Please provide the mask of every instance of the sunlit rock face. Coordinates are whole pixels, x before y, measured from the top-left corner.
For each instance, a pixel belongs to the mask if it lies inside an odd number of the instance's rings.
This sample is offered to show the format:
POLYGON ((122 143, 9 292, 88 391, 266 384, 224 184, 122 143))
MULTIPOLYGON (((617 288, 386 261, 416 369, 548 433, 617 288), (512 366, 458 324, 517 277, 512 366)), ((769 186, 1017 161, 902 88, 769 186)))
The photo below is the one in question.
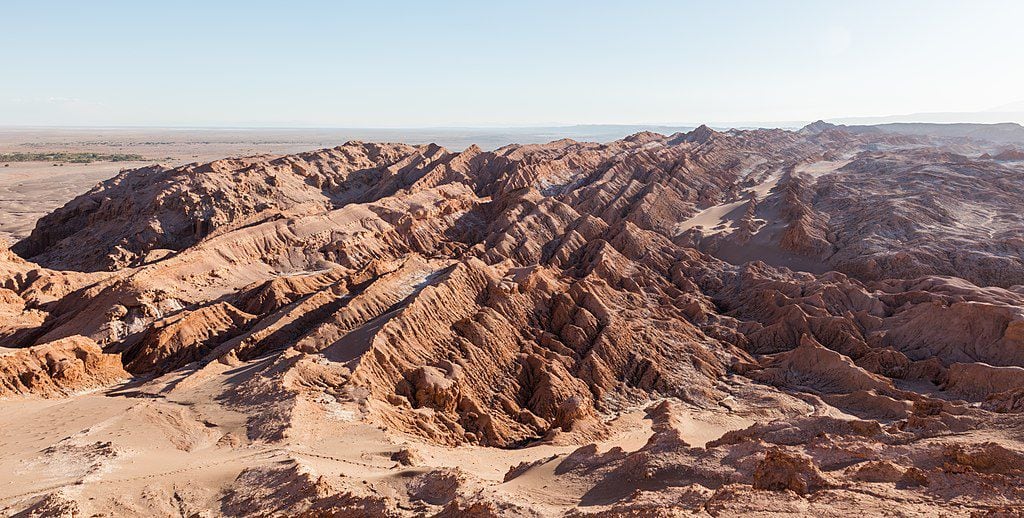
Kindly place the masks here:
MULTIPOLYGON (((176 452, 224 456, 228 483, 178 495, 184 506, 215 515, 419 515, 547 515, 578 514, 649 515, 673 506, 727 516, 772 510, 811 515, 839 508, 853 512, 962 513, 996 511, 1022 502, 1024 377, 1024 166, 1012 152, 979 141, 857 130, 817 123, 800 130, 715 131, 705 127, 672 136, 644 132, 606 145, 570 141, 455 152, 433 145, 351 143, 306 154, 229 159, 174 168, 149 167, 121 173, 40 220, 33 233, 0 256, 0 396, 13 400, 80 398, 83 390, 109 390, 109 401, 141 396, 148 401, 117 419, 161 424, 176 452), (447 461, 470 450, 487 464, 518 460, 500 473, 447 461), (363 433, 347 447, 364 455, 355 460, 330 439, 363 433), (243 459, 242 451, 286 456, 275 463, 243 459), (537 488, 564 484, 563 496, 537 488)), ((76 440, 44 455, 97 459, 93 474, 117 469, 118 459, 149 452, 114 439, 76 440)), ((39 490, 10 503, 10 510, 91 509, 99 504, 69 493, 39 490)), ((139 515, 160 510, 131 501, 139 515)))

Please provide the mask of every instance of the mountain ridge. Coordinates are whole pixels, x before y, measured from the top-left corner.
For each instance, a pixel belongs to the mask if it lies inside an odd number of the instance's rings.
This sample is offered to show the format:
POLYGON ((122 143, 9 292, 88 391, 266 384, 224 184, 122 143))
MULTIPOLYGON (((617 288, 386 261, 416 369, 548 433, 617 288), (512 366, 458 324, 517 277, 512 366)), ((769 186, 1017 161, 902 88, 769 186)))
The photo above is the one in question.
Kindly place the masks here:
MULTIPOLYGON (((87 466, 57 477, 92 490, 130 454, 181 464, 181 473, 202 473, 201 457, 221 459, 223 474, 189 484, 180 504, 212 514, 530 515, 655 513, 666 506, 713 507, 725 514, 842 504, 864 514, 888 509, 894 499, 905 512, 985 511, 1020 502, 1024 446, 1013 432, 1020 424, 1024 351, 1024 192, 1021 162, 995 158, 1005 144, 947 134, 918 136, 816 123, 798 131, 697 129, 669 136, 646 131, 606 144, 571 141, 452 151, 439 146, 359 142, 294 155, 233 158, 170 168, 155 166, 123 172, 56 210, 1 257, 4 346, 38 359, 69 339, 95 345, 50 361, 0 361, 4 379, 50 376, 32 384, 4 383, 2 395, 19 401, 58 396, 71 408, 131 408, 116 419, 74 430, 71 440, 40 447, 38 436, 20 437, 19 461, 87 466), (116 360, 134 379, 120 385, 117 369, 88 367, 116 360), (74 395, 100 384, 103 395, 74 395), (543 490, 552 484, 565 489, 561 498, 543 490)), ((101 512, 110 501, 35 486, 31 494, 0 494, 6 513, 52 505, 101 512)), ((182 482, 175 474, 146 472, 154 487, 127 489, 121 503, 139 515, 169 508, 144 496, 182 482)))

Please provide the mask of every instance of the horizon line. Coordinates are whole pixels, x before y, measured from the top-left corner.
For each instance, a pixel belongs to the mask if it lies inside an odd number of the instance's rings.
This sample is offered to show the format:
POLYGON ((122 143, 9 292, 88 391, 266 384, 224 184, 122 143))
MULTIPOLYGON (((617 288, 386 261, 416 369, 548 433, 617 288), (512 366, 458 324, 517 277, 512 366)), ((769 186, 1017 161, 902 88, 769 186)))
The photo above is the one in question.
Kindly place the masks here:
POLYGON ((879 116, 862 116, 818 118, 814 120, 705 122, 642 122, 620 123, 578 123, 542 122, 526 124, 491 125, 456 124, 421 125, 330 125, 273 123, 263 124, 167 124, 158 123, 87 124, 10 124, 0 123, 0 129, 9 130, 34 129, 152 129, 175 130, 353 130, 394 131, 469 130, 479 131, 494 130, 523 130, 585 128, 622 128, 645 127, 691 129, 703 125, 717 129, 797 129, 818 121, 847 126, 893 124, 972 124, 987 125, 1010 124, 1024 125, 1024 112, 925 112, 910 114, 879 116), (982 122, 970 121, 939 121, 911 120, 916 118, 981 114, 1014 117, 1000 120, 982 122))

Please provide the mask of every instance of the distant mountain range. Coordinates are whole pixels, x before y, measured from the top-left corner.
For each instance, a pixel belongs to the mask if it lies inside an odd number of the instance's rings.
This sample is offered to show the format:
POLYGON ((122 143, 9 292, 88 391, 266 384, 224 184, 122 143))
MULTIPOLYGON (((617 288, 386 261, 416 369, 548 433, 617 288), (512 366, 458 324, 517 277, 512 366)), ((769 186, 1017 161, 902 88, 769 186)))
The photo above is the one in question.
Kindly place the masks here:
POLYGON ((952 124, 962 123, 973 124, 991 124, 1011 122, 1018 123, 1024 123, 1024 106, 1013 104, 991 111, 967 112, 946 112, 920 113, 874 117, 851 117, 827 119, 831 123, 850 125, 871 125, 895 123, 929 123, 952 124))
POLYGON ((888 124, 864 125, 852 125, 843 127, 854 133, 877 132, 922 136, 931 136, 949 138, 969 138, 1003 144, 1024 144, 1024 127, 1016 123, 983 124, 969 123, 938 124, 933 123, 892 123, 888 124))

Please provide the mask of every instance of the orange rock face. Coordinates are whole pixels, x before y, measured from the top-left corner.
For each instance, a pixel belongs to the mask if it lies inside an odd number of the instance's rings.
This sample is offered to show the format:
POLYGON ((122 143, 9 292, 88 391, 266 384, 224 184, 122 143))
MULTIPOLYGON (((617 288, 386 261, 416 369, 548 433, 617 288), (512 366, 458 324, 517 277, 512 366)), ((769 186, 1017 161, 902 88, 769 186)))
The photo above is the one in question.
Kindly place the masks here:
MULTIPOLYGON (((725 515, 780 510, 814 515, 824 507, 872 513, 891 497, 911 513, 982 511, 1020 504, 1022 443, 1018 431, 1024 406, 1024 169, 1010 158, 978 159, 952 153, 942 139, 849 131, 822 123, 795 132, 772 130, 716 132, 706 127, 669 137, 646 132, 604 145, 562 141, 490 151, 356 142, 297 156, 233 159, 169 169, 156 167, 124 172, 42 219, 32 234, 0 260, 0 333, 9 348, 0 358, 0 395, 59 397, 134 377, 160 394, 181 393, 226 370, 236 374, 216 403, 243 415, 245 440, 280 445, 325 432, 310 423, 359 409, 358 420, 435 448, 582 446, 552 469, 581 489, 573 512, 647 516, 674 505, 725 515), (601 446, 617 438, 614 417, 644 411, 652 434, 631 450, 601 446)), ((386 513, 392 502, 374 492, 289 467, 253 467, 238 474, 216 512, 235 516, 265 504, 285 514, 386 513)), ((460 472, 437 470, 391 490, 409 513, 550 514, 547 504, 516 501, 460 472)), ((531 476, 544 465, 526 462, 505 474, 503 485, 531 476)), ((401 465, 430 465, 421 455, 394 454, 401 465)))
POLYGON ((128 374, 123 368, 119 354, 105 354, 96 343, 87 338, 76 336, 7 353, 0 355, 0 397, 25 396, 60 397, 79 391, 108 386, 128 378, 128 374))

